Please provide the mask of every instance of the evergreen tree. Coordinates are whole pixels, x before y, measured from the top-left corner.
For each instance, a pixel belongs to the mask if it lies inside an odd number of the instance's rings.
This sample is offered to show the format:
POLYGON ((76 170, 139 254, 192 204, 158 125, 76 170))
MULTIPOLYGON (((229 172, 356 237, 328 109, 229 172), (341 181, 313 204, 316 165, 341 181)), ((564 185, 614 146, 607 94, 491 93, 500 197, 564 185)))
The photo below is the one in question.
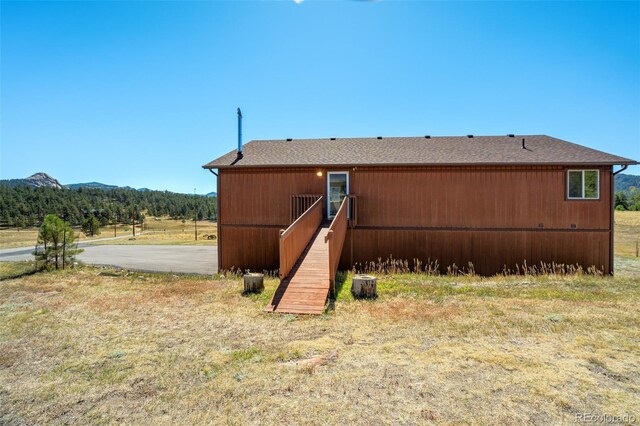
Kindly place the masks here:
POLYGON ((166 216, 176 219, 193 219, 196 211, 199 220, 205 219, 216 220, 216 198, 173 193, 165 191, 141 191, 121 188, 109 190, 93 188, 68 189, 17 187, 12 188, 0 184, 0 225, 9 226, 34 226, 42 223, 46 214, 55 214, 65 218, 72 226, 81 226, 89 216, 94 215, 102 226, 115 222, 131 224, 132 218, 132 211, 137 223, 143 220, 142 212, 154 216, 166 216))
POLYGON ((629 210, 629 204, 628 199, 626 193, 622 192, 616 192, 615 195, 615 201, 614 203, 616 210, 629 210))
POLYGON ((44 219, 39 231, 36 249, 34 253, 36 260, 40 267, 49 269, 55 267, 55 269, 64 268, 75 259, 75 255, 83 251, 72 248, 75 240, 75 236, 68 222, 61 219, 55 215, 49 213, 44 219))
POLYGON ((83 221, 82 228, 83 233, 88 236, 94 236, 100 234, 100 223, 94 215, 91 215, 83 221))

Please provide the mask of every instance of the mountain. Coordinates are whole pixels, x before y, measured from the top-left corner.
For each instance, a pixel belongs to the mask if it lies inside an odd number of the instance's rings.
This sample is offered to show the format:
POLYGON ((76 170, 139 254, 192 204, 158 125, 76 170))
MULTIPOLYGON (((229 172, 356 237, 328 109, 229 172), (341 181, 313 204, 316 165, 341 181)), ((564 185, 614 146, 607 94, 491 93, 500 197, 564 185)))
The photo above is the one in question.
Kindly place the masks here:
MULTIPOLYGON (((125 189, 136 190, 141 192, 154 191, 154 190, 145 187, 136 189, 129 186, 121 186, 105 184, 98 182, 73 183, 73 184, 62 185, 58 180, 43 172, 39 172, 27 178, 21 179, 8 179, 0 180, 0 185, 6 186, 11 188, 18 187, 30 187, 34 188, 39 187, 50 187, 58 189, 66 188, 73 189, 87 188, 104 190, 125 189)), ((204 195, 210 197, 216 197, 216 193, 214 191, 204 195)))
POLYGON ((26 178, 22 179, 10 179, 0 180, 0 185, 11 187, 25 186, 34 188, 39 187, 50 187, 58 189, 62 189, 63 187, 58 180, 45 173, 40 172, 32 175, 26 178))
POLYGON ((631 192, 631 188, 635 187, 638 190, 640 190, 640 176, 624 174, 621 173, 615 176, 615 191, 617 192, 619 191, 628 193, 631 192))
POLYGON ((116 189, 119 187, 114 185, 109 185, 97 182, 88 182, 86 183, 77 183, 65 185, 67 187, 71 189, 86 188, 95 188, 99 189, 108 190, 116 189))

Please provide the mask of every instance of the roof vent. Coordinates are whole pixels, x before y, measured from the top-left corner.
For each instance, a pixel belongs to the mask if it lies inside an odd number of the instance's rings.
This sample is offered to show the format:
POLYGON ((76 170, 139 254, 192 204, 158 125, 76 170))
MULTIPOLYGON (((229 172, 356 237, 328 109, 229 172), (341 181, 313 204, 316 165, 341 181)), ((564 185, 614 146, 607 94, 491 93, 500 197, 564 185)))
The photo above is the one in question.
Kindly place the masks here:
POLYGON ((331 137, 330 140, 336 140, 336 137, 331 137))
POLYGON ((432 137, 429 135, 425 135, 424 137, 425 139, 429 139, 432 137))
POLYGON ((475 136, 471 134, 470 134, 466 136, 469 138, 473 138, 475 136))
POLYGON ((242 138, 242 114, 240 109, 238 106, 237 110, 238 126, 238 142, 237 155, 237 159, 241 159, 243 156, 242 149, 243 151, 242 138))
POLYGON ((516 135, 513 134, 508 134, 507 136, 512 138, 516 135))
POLYGON ((292 141, 292 138, 287 138, 286 141, 292 141))
POLYGON ((378 136, 377 139, 380 140, 382 139, 382 136, 378 136))

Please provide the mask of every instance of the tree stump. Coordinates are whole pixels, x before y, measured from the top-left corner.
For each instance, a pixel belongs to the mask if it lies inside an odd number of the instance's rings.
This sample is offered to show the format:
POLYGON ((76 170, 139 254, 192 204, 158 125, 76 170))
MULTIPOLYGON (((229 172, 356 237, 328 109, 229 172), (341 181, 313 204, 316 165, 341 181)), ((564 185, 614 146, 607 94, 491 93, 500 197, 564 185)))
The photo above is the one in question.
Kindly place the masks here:
POLYGON ((352 286, 351 290, 354 297, 357 298, 365 298, 372 299, 377 297, 377 278, 373 276, 369 275, 355 275, 352 282, 352 286))
POLYGON ((264 275, 260 273, 248 273, 243 276, 244 280, 244 294, 255 293, 261 293, 264 289, 264 275))

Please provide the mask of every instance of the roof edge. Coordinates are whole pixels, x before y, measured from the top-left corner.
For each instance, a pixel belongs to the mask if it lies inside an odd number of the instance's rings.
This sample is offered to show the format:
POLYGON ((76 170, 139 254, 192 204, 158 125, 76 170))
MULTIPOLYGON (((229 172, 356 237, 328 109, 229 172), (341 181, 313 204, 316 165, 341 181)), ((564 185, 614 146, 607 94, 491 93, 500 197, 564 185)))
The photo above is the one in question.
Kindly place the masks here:
POLYGON ((640 165, 640 163, 634 160, 628 159, 628 161, 610 162, 577 162, 573 163, 565 162, 555 162, 541 163, 537 162, 519 163, 508 163, 504 162, 488 163, 474 163, 470 162, 464 163, 383 163, 333 164, 276 164, 254 165, 214 165, 206 164, 201 167, 204 169, 244 169, 267 168, 292 168, 343 167, 442 167, 456 167, 479 166, 570 166, 574 167, 581 166, 608 166, 625 165, 629 166, 636 165, 640 165))

